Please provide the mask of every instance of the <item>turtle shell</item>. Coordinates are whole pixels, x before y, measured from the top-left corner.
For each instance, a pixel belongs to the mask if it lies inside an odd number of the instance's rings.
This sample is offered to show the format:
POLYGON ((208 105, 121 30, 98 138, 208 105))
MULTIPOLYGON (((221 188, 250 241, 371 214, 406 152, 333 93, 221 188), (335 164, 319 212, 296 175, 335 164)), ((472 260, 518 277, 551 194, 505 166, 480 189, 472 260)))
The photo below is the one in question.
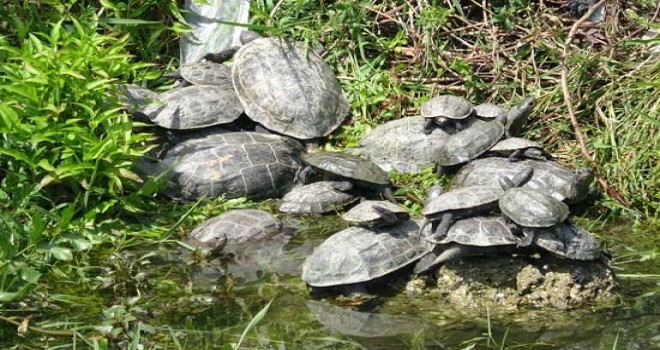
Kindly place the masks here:
POLYGON ((316 153, 304 153, 301 158, 303 163, 332 177, 339 177, 351 180, 356 180, 365 183, 380 185, 391 185, 388 174, 371 161, 353 155, 334 152, 318 152, 316 153))
POLYGON ((508 245, 516 245, 520 240, 514 235, 504 219, 499 216, 485 216, 487 217, 477 216, 458 220, 454 222, 447 232, 446 236, 439 242, 440 244, 457 243, 463 245, 478 246, 482 247, 508 245))
POLYGON ((159 126, 169 129, 194 129, 233 122, 243 113, 243 109, 232 87, 224 85, 216 86, 202 86, 194 85, 181 88, 172 89, 159 95, 157 100, 144 107, 143 113, 147 115, 152 122, 159 126))
POLYGON ((300 169, 299 157, 302 147, 298 142, 277 135, 249 132, 233 132, 213 135, 200 139, 191 139, 178 144, 168 152, 162 162, 166 166, 170 168, 171 183, 170 192, 173 196, 189 199, 204 196, 213 198, 223 196, 229 198, 246 197, 252 199, 261 199, 281 196, 292 187, 296 174, 300 169))
POLYGON ((549 227, 557 224, 565 220, 569 214, 569 209, 567 205, 551 196, 532 188, 518 187, 509 189, 502 195, 499 201, 499 206, 503 214, 519 225, 525 227, 549 227))
POLYGON ((358 151, 366 158, 370 160, 386 171, 395 170, 404 174, 421 172, 424 166, 433 166, 433 152, 449 139, 450 134, 440 128, 434 128, 430 134, 424 133, 425 118, 417 116, 418 117, 409 117, 393 120, 377 126, 361 139, 358 151))
POLYGON ((341 182, 329 181, 322 181, 296 187, 282 197, 279 205, 278 210, 282 212, 304 214, 320 214, 338 210, 343 207, 359 199, 351 194, 343 191, 351 188, 350 184, 345 184, 341 182))
POLYGON ((460 120, 460 119, 464 119, 471 115, 473 111, 473 105, 465 99, 461 97, 450 95, 439 95, 423 103, 422 103, 420 112, 423 118, 434 118, 441 117, 460 120))
POLYGON ((302 280, 312 287, 327 287, 366 282, 400 269, 416 261, 432 250, 432 245, 420 238, 418 224, 413 221, 407 221, 401 224, 381 230, 377 229, 369 229, 358 226, 350 227, 331 236, 315 249, 313 253, 306 259, 302 267, 302 280))
POLYGON ((232 87, 231 72, 231 67, 227 65, 208 61, 201 62, 182 64, 179 69, 179 73, 181 77, 191 84, 196 85, 202 85, 223 86, 232 87))
POLYGON ((372 225, 380 223, 388 224, 393 224, 396 222, 386 222, 384 216, 375 207, 383 208, 394 215, 397 222, 408 220, 409 216, 408 212, 400 206, 388 201, 372 200, 366 200, 361 202, 342 215, 342 219, 349 222, 364 225, 372 225))
POLYGON ((234 87, 247 115, 253 120, 273 131, 300 139, 310 139, 328 135, 342 123, 349 110, 348 102, 335 75, 326 63, 312 50, 305 48, 303 44, 278 38, 261 38, 249 42, 238 50, 234 57, 232 68, 232 78, 234 87))
POLYGON ((421 213, 425 216, 431 218, 447 212, 465 212, 464 214, 472 213, 482 211, 488 211, 497 208, 497 203, 504 190, 498 185, 497 187, 493 186, 473 186, 456 188, 442 194, 428 201, 421 213))
POLYGON ((538 246, 553 253, 565 258, 577 260, 595 260, 603 257, 603 250, 599 241, 594 235, 570 222, 565 222, 560 225, 536 230, 534 234, 534 243, 538 246))
POLYGON ((526 160, 518 162, 511 162, 504 158, 493 157, 489 158, 477 159, 462 167, 455 176, 455 184, 460 187, 478 185, 497 186, 500 176, 510 177, 530 166, 535 170, 533 176, 523 187, 533 188, 550 195, 559 200, 574 203, 583 199, 587 196, 593 176, 578 176, 578 172, 570 170, 555 162, 532 160, 526 160))
POLYGON ((501 107, 497 105, 490 103, 484 103, 478 105, 474 107, 474 112, 476 116, 486 119, 495 119, 505 117, 508 112, 501 107))
POLYGON ((260 241, 269 237, 281 230, 283 223, 271 214, 263 210, 251 209, 237 209, 228 211, 220 215, 207 220, 195 228, 189 235, 193 242, 200 242, 204 243, 218 241, 226 238, 226 244, 237 244, 260 241))
POLYGON ((542 146, 538 143, 524 138, 514 137, 510 137, 502 140, 496 143, 489 151, 496 152, 512 152, 516 150, 520 150, 524 149, 535 148, 542 149, 542 146))
POLYGON ((490 121, 486 122, 480 121, 476 121, 468 128, 460 131, 450 137, 448 141, 439 148, 436 155, 436 162, 442 166, 449 166, 464 163, 476 158, 488 150, 500 140, 504 134, 504 126, 498 121, 490 121))

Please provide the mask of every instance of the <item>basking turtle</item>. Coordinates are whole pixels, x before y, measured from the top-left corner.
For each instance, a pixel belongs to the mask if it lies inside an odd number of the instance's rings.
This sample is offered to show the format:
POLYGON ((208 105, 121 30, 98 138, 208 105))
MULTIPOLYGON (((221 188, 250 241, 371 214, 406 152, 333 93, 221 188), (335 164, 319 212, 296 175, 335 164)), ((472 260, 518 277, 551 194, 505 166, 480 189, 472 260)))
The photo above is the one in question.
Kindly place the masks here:
POLYGON ((413 221, 407 221, 401 224, 383 229, 368 229, 364 227, 354 226, 341 231, 331 236, 315 249, 313 253, 305 261, 302 268, 302 280, 312 287, 334 287, 341 286, 350 288, 386 275, 402 268, 416 261, 429 252, 432 248, 431 244, 422 240, 418 236, 419 226, 413 221))
POLYGON ((301 159, 306 166, 301 172, 299 176, 303 183, 309 183, 315 175, 319 175, 325 179, 329 180, 348 181, 359 187, 370 189, 374 188, 383 194, 384 197, 394 203, 397 203, 393 195, 388 174, 372 162, 353 155, 333 152, 318 152, 316 153, 306 153, 302 154, 301 159))
POLYGON ((533 168, 526 168, 514 176, 514 179, 508 181, 504 184, 500 186, 472 186, 457 188, 439 195, 434 198, 427 198, 427 202, 422 212, 425 218, 421 226, 423 228, 431 222, 435 221, 439 222, 432 235, 426 239, 436 243, 442 239, 453 222, 457 219, 474 215, 478 213, 485 213, 496 210, 498 205, 498 201, 506 189, 513 187, 522 185, 532 177, 533 173, 533 168))
POLYGON ((399 205, 386 201, 365 200, 358 204, 342 215, 342 219, 352 223, 373 228, 394 225, 409 219, 409 215, 407 211, 399 205))
POLYGON ((535 100, 532 96, 524 99, 518 104, 512 107, 507 113, 505 128, 505 133, 506 137, 514 137, 519 135, 523 125, 527 120, 527 118, 532 111, 535 105, 535 100))
POLYGON ((536 245, 561 257, 576 260, 597 260, 605 257, 605 253, 596 237, 587 231, 570 222, 566 222, 552 227, 539 229, 535 230, 533 242, 536 245))
POLYGON ((462 129, 462 121, 468 117, 473 113, 473 105, 468 101, 461 97, 450 95, 439 95, 423 103, 420 110, 421 116, 426 119, 426 124, 424 128, 425 133, 430 134, 433 130, 435 125, 445 125, 451 123, 455 123, 457 131, 462 129))
POLYGON ((541 145, 533 141, 527 139, 516 137, 510 137, 502 140, 495 144, 485 155, 497 155, 507 157, 509 161, 519 161, 525 159, 550 160, 553 159, 551 155, 545 151, 541 145))
POLYGON ((430 270, 435 267, 446 262, 464 257, 469 256, 511 251, 520 244, 520 239, 514 233, 511 226, 501 216, 477 216, 458 220, 451 225, 444 238, 436 242, 439 246, 434 249, 434 252, 424 257, 415 267, 415 273, 423 273, 430 270))
POLYGON ((229 123, 235 120, 243 113, 243 109, 232 87, 227 85, 205 86, 192 85, 167 91, 158 95, 158 100, 145 106, 142 111, 156 125, 169 129, 193 129, 229 123))
MULTIPOLYGON (((537 190, 531 188, 521 187, 507 189, 499 200, 499 208, 505 216, 520 226, 529 228, 550 227, 566 220, 569 214, 569 209, 567 205, 551 196, 537 190)), ((506 183, 508 179, 500 178, 502 182, 506 183)))
POLYGON ((575 171, 570 170, 555 162, 532 160, 526 160, 518 162, 509 162, 506 158, 493 157, 489 158, 477 159, 462 167, 457 173, 453 182, 460 187, 477 185, 496 186, 501 176, 510 177, 527 167, 534 167, 534 176, 523 186, 537 189, 542 192, 547 193, 559 200, 565 201, 570 204, 583 200, 589 194, 590 185, 593 180, 593 174, 589 168, 582 168, 575 171))
POLYGON ((407 174, 420 172, 424 166, 434 165, 433 154, 435 150, 448 140, 450 134, 441 128, 435 128, 429 133, 425 133, 424 128, 426 123, 424 117, 414 116, 394 120, 378 125, 362 138, 358 147, 349 151, 370 160, 386 171, 396 170, 397 172, 407 174))
POLYGON ((276 135, 251 132, 232 132, 220 134, 213 134, 201 139, 191 139, 178 144, 168 151, 160 166, 170 171, 170 195, 190 199, 201 196, 214 197, 225 196, 229 198, 245 197, 255 199, 278 197, 285 193, 293 186, 296 173, 300 170, 299 155, 302 150, 302 145, 296 141, 276 135))
POLYGON ((321 214, 338 210, 345 206, 358 200, 358 197, 346 192, 353 188, 352 183, 345 181, 322 181, 296 187, 283 196, 277 209, 282 212, 302 214, 321 214))
MULTIPOLYGON (((348 102, 335 75, 327 64, 312 50, 306 48, 302 43, 274 37, 266 38, 259 37, 253 33, 246 31, 241 36, 242 46, 233 54, 232 77, 234 88, 248 116, 268 129, 297 139, 308 140, 328 135, 342 123, 349 110, 348 102)), ((226 55, 206 55, 208 59, 218 62, 231 56, 232 52, 226 55)))
POLYGON ((228 211, 220 215, 207 220, 192 231, 189 236, 189 243, 205 249, 210 249, 212 254, 216 254, 223 249, 225 245, 238 244, 249 242, 256 242, 267 238, 281 230, 283 225, 281 221, 266 211, 254 209, 237 209, 228 211))
POLYGON ((497 105, 490 103, 483 103, 474 107, 474 114, 478 117, 484 119, 489 120, 506 117, 507 111, 501 107, 497 105))

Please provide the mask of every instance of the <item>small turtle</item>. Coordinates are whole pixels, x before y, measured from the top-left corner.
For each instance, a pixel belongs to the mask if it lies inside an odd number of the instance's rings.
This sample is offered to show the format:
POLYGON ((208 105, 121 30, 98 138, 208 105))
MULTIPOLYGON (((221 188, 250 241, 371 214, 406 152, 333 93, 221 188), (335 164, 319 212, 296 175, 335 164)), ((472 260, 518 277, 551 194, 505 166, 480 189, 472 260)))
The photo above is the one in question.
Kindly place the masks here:
POLYGON ((212 254, 217 254, 226 245, 239 244, 249 242, 256 242, 268 238, 281 230, 283 226, 282 222, 266 211, 254 209, 238 209, 228 211, 218 216, 209 219, 197 227, 190 233, 188 242, 203 249, 210 249, 212 254))
POLYGON ((493 146, 485 155, 499 155, 507 157, 510 162, 519 161, 525 159, 552 160, 552 156, 544 150, 540 144, 523 138, 515 137, 511 137, 500 141, 493 146))
POLYGON ((353 188, 352 183, 345 181, 322 181, 296 187, 286 194, 280 201, 278 208, 281 212, 301 214, 321 214, 341 209, 341 208, 358 200, 358 197, 346 192, 353 188))
POLYGON ((386 275, 415 262, 431 250, 432 245, 418 237, 419 225, 413 221, 407 221, 401 224, 383 229, 369 229, 358 226, 353 226, 332 235, 316 248, 303 264, 301 279, 312 287, 347 287, 350 291, 358 285, 386 275))
POLYGON ((307 49, 304 44, 276 37, 264 38, 245 30, 240 37, 242 45, 238 50, 232 49, 223 54, 207 55, 207 59, 218 62, 233 56, 232 77, 234 88, 248 116, 270 130, 302 140, 308 140, 328 135, 340 125, 348 114, 349 108, 348 102, 335 75, 323 59, 312 50, 307 49))
POLYGON ((415 267, 415 273, 421 274, 432 269, 441 264, 464 257, 492 253, 513 251, 520 243, 520 239, 515 235, 512 227, 501 216, 477 216, 458 220, 452 224, 444 238, 437 242, 438 245, 433 252, 423 258, 415 267))
POLYGON ((297 141, 277 135, 249 132, 230 132, 221 134, 213 134, 203 138, 184 141, 168 151, 158 168, 168 171, 171 184, 168 193, 175 198, 193 199, 202 196, 213 198, 223 196, 229 198, 246 197, 252 199, 279 197, 293 187, 295 177, 300 168, 299 155, 302 151, 302 145, 297 141))
POLYGON ((473 215, 479 213, 485 213, 496 210, 498 205, 498 201, 505 190, 511 187, 519 186, 523 184, 531 178, 533 174, 533 168, 527 168, 515 175, 513 180, 509 180, 502 186, 473 186, 457 188, 440 195, 434 198, 429 199, 422 212, 425 218, 421 226, 423 228, 432 221, 439 221, 438 225, 431 236, 426 239, 436 243, 442 239, 450 226, 457 219, 473 215))
POLYGON ((527 118, 532 111, 535 105, 535 100, 532 96, 524 99, 518 104, 512 107, 507 113, 505 128, 505 133, 506 137, 514 137, 519 135, 523 125, 524 125, 527 120, 527 118))
POLYGON ((299 174, 300 180, 304 183, 309 183, 316 173, 317 174, 328 180, 349 181, 359 187, 369 189, 374 188, 381 192, 384 197, 394 203, 396 203, 392 190, 388 174, 372 162, 353 155, 333 152, 319 152, 315 153, 306 153, 302 154, 301 159, 306 166, 299 174))
POLYGON ((373 129, 360 140, 360 145, 354 149, 349 151, 364 158, 369 159, 385 171, 395 170, 400 173, 408 174, 421 172, 424 166, 433 166, 433 152, 450 138, 450 134, 441 128, 434 128, 431 133, 424 133, 425 118, 418 116, 414 116, 393 120, 379 125, 373 129))
MULTIPOLYGON (((551 196, 537 190, 531 188, 521 187, 517 187, 506 190, 499 200, 499 208, 505 216, 520 226, 529 228, 548 227, 553 226, 565 220, 569 214, 569 209, 567 205, 551 196)), ((501 178, 500 181, 506 183, 509 179, 501 178)))
POLYGON ((509 162, 506 158, 493 157, 477 159, 462 167, 457 173, 453 181, 458 187, 478 185, 496 186, 501 176, 510 177, 527 167, 534 167, 534 176, 523 186, 537 189, 542 192, 547 193, 559 200, 565 201, 570 204, 583 200, 589 194, 590 185, 594 178, 593 173, 589 168, 583 168, 573 171, 555 162, 532 160, 526 160, 518 162, 509 162))
POLYGON ((439 95, 423 103, 420 110, 421 116, 426 119, 426 124, 424 130, 425 133, 430 134, 433 130, 435 125, 445 125, 451 122, 455 123, 457 131, 462 129, 461 122, 473 113, 473 105, 468 101, 461 97, 450 95, 439 95))
POLYGON ((606 257, 599 241, 594 235, 570 222, 564 222, 562 224, 547 228, 537 229, 535 232, 533 243, 538 246, 557 255, 568 259, 579 260, 596 260, 606 257))
POLYGON ((506 117, 507 111, 501 107, 497 105, 490 103, 483 103, 474 107, 474 114, 478 117, 484 119, 489 120, 506 117))
POLYGON ((342 219, 352 223, 373 228, 394 225, 409 219, 409 215, 407 211, 400 206, 387 201, 381 201, 367 200, 358 204, 342 215, 342 219))

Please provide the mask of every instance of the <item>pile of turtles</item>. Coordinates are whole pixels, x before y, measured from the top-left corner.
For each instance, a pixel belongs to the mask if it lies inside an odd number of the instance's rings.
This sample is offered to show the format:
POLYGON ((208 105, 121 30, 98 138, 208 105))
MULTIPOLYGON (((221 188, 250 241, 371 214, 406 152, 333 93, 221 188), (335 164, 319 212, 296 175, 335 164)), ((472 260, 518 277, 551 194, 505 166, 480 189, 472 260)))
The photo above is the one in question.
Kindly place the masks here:
MULTIPOLYGON (((435 271, 438 266, 469 256, 543 250, 572 261, 605 260, 605 254, 594 236, 569 222, 569 205, 579 205, 589 196, 593 175, 588 169, 570 170, 555 162, 539 143, 520 137, 520 132, 534 106, 534 98, 527 98, 508 110, 493 104, 477 105, 454 95, 439 95, 421 105, 421 115, 390 121, 374 128, 361 141, 358 147, 341 152, 308 151, 317 141, 333 132, 349 114, 348 102, 335 75, 315 51, 295 42, 278 38, 262 38, 245 31, 242 46, 206 56, 204 61, 185 65, 170 76, 180 80, 177 87, 159 94, 130 85, 123 91, 127 109, 167 130, 175 144, 143 173, 168 173, 168 196, 190 200, 201 196, 257 199, 278 198, 278 211, 293 214, 316 214, 337 213, 349 208, 341 217, 354 225, 334 234, 314 250, 302 266, 302 278, 310 287, 340 287, 354 290, 366 283, 415 264, 414 273, 422 275, 435 271), (433 165, 439 174, 454 176, 453 188, 432 187, 425 200, 422 220, 412 220, 406 209, 398 205, 389 178, 389 172, 414 173, 433 165)), ((191 233, 191 244, 219 252, 230 243, 264 240, 283 226, 272 214, 256 210, 227 212, 232 217, 212 218, 191 233)))

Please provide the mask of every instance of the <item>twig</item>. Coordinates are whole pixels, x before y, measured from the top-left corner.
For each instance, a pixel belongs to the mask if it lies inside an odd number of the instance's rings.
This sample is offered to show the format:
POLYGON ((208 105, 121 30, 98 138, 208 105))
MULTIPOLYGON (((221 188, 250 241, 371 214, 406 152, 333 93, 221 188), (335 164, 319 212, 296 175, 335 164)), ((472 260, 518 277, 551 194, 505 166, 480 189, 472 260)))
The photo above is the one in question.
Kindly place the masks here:
POLYGON ((279 0, 275 6, 274 6, 269 15, 269 17, 266 23, 267 26, 272 26, 272 21, 276 13, 279 9, 284 1, 285 0, 279 0))
MULTIPOLYGON (((66 331, 62 331, 50 330, 32 326, 25 327, 30 330, 35 332, 49 335, 60 336, 74 336, 77 332, 66 331)), ((4 316, 0 316, 0 320, 4 321, 19 327, 24 327, 25 325, 21 322, 16 321, 10 318, 4 316)), ((80 336, 80 334, 77 335, 80 336)))
MULTIPOLYGON (((568 84, 568 60, 571 42, 575 36, 578 29, 596 10, 606 2, 606 0, 600 0, 599 2, 590 7, 588 11, 577 21, 573 24, 564 43, 561 58, 561 87, 565 103, 576 138, 580 145, 581 153, 584 159, 593 165, 595 163, 594 158, 589 152, 584 135, 578 122, 574 111, 568 84)), ((610 195, 622 205, 628 208, 629 206, 619 193, 612 189, 604 178, 600 175, 596 175, 597 180, 602 188, 610 195)))

